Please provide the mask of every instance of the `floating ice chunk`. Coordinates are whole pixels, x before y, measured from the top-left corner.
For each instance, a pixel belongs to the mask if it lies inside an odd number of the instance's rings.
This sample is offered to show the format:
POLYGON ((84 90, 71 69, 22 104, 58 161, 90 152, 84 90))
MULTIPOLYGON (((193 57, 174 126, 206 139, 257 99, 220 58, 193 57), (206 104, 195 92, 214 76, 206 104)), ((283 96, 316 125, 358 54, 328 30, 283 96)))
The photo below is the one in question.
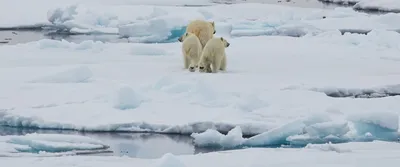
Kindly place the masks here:
POLYGON ((83 66, 79 67, 62 72, 57 73, 50 76, 43 77, 32 81, 30 82, 37 83, 84 83, 89 81, 89 80, 93 75, 92 71, 87 67, 86 66, 83 66))
POLYGON ((204 132, 202 133, 194 133, 190 136, 194 138, 194 142, 196 146, 205 147, 220 147, 221 145, 220 141, 224 136, 224 135, 213 129, 208 129, 204 132))
POLYGON ((161 157, 157 163, 156 167, 185 167, 184 163, 179 160, 176 156, 170 153, 167 153, 165 154, 161 157))
POLYGON ((310 126, 305 127, 305 132, 309 134, 311 136, 319 137, 322 138, 331 135, 338 136, 342 136, 348 132, 350 131, 350 129, 347 122, 345 121, 343 122, 326 122, 314 124, 310 126))
POLYGON ((243 144, 247 146, 270 146, 279 145, 287 143, 286 138, 290 136, 295 135, 302 133, 303 129, 305 125, 302 120, 297 120, 292 122, 268 131, 258 135, 252 137, 245 141, 243 144))
POLYGON ((358 115, 353 115, 348 118, 351 120, 356 131, 356 139, 361 140, 366 140, 375 139, 391 141, 396 140, 400 137, 400 135, 398 132, 398 124, 399 122, 397 114, 389 112, 378 112, 374 113, 365 113, 358 115))
POLYGON ((236 127, 229 131, 228 134, 221 139, 221 143, 222 147, 227 148, 231 148, 242 145, 245 139, 241 136, 243 136, 241 128, 238 126, 236 126, 236 127))
POLYGON ((123 37, 128 37, 130 42, 140 42, 147 43, 176 42, 179 37, 183 35, 186 29, 186 25, 189 21, 177 16, 169 15, 168 16, 168 12, 158 8, 154 8, 152 13, 149 16, 141 18, 136 22, 130 24, 119 26, 118 31, 119 35, 123 37))
POLYGON ((108 13, 104 13, 104 11, 101 13, 92 12, 86 8, 76 5, 73 5, 62 8, 58 8, 48 11, 47 15, 48 21, 52 23, 56 28, 69 31, 72 33, 81 33, 88 34, 95 33, 118 34, 116 27, 120 24, 117 16, 108 13))
MULTIPOLYGON (((105 145, 101 142, 88 137, 82 136, 71 135, 55 134, 38 134, 34 133, 32 134, 28 134, 24 136, 6 136, 1 138, 8 138, 5 140, 0 140, 8 144, 13 147, 16 151, 21 152, 37 153, 42 152, 48 152, 52 153, 67 152, 85 150, 93 150, 106 149, 110 146, 105 145)), ((7 151, 6 149, 1 151, 7 151)))
POLYGON ((134 109, 138 107, 139 107, 143 100, 143 98, 137 93, 132 89, 128 87, 123 87, 119 89, 117 93, 117 98, 114 107, 121 110, 134 109))
MULTIPOLYGON (((365 113, 349 116, 349 120, 356 122, 364 123, 373 124, 380 127, 385 128, 389 131, 397 132, 399 128, 399 115, 395 113, 391 112, 371 112, 369 113, 365 113)), ((360 132, 363 133, 367 133, 365 132, 360 132)))
POLYGON ((322 138, 317 136, 311 136, 308 134, 304 134, 302 135, 296 135, 290 136, 286 139, 289 143, 290 145, 295 146, 304 146, 311 143, 317 144, 321 144, 330 142, 335 143, 340 143, 349 142, 350 140, 351 139, 345 136, 338 137, 333 135, 329 135, 325 137, 322 138))
POLYGON ((211 129, 209 129, 202 133, 194 133, 190 136, 194 138, 194 142, 196 146, 205 147, 216 147, 229 148, 233 148, 239 146, 243 145, 242 144, 245 140, 242 136, 242 131, 240 127, 236 125, 236 127, 230 130, 227 135, 224 135, 215 130, 211 129))
POLYGON ((48 11, 47 14, 48 21, 52 23, 53 24, 58 25, 70 20, 72 20, 77 13, 77 5, 72 5, 64 8, 58 8, 51 10, 48 11))

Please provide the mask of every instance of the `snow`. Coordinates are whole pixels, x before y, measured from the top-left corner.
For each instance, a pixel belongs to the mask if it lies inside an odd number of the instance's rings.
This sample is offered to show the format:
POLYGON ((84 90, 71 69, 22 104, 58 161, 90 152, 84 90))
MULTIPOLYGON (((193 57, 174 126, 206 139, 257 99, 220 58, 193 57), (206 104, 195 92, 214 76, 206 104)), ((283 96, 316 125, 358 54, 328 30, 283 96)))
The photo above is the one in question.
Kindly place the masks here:
POLYGON ((115 107, 122 110, 130 109, 134 109, 138 107, 139 107, 143 100, 141 99, 144 99, 130 88, 128 87, 123 87, 119 89, 117 93, 117 98, 115 103, 115 107))
POLYGON ((371 167, 381 165, 390 166, 398 162, 398 157, 400 144, 396 143, 376 142, 368 143, 356 143, 331 145, 331 149, 326 150, 324 145, 315 145, 307 148, 291 149, 286 149, 282 148, 274 149, 256 148, 241 150, 227 151, 203 154, 193 155, 174 156, 169 153, 158 159, 144 159, 123 157, 101 156, 73 156, 51 157, 43 158, 39 157, 15 158, 2 158, 2 163, 14 166, 33 166, 50 167, 54 166, 65 167, 74 166, 78 167, 91 166, 106 166, 117 165, 121 167, 126 167, 136 165, 147 167, 165 167, 169 165, 173 165, 179 167, 196 167, 218 165, 218 166, 247 167, 255 167, 279 165, 285 167, 294 165, 301 167, 305 167, 310 166, 310 164, 324 167, 335 166, 360 166, 371 167), (333 150, 343 150, 339 152, 333 150))
POLYGON ((72 155, 76 154, 80 152, 87 151, 105 150, 109 147, 103 144, 102 142, 88 137, 72 135, 50 134, 40 134, 33 133, 22 136, 0 136, 0 157, 17 156, 53 156, 68 155, 72 155))
MULTIPOLYGON (((158 6, 152 6, 156 1, 147 1, 140 5, 135 5, 140 1, 132 1, 126 2, 121 0, 113 1, 74 0, 67 3, 65 2, 51 1, 47 5, 39 6, 35 3, 32 8, 28 8, 25 12, 29 12, 31 16, 29 20, 21 16, 25 13, 18 14, 2 19, 7 21, 0 23, 0 28, 33 27, 37 27, 43 25, 55 29, 65 31, 72 34, 102 34, 115 35, 128 38, 130 42, 145 43, 152 43, 175 42, 178 37, 182 35, 188 22, 194 19, 204 19, 216 22, 217 33, 226 36, 238 37, 243 36, 277 35, 292 36, 303 36, 309 34, 317 34, 328 31, 341 29, 364 30, 393 30, 399 28, 392 22, 381 22, 386 16, 384 15, 370 16, 366 14, 353 11, 352 9, 338 8, 333 10, 321 9, 314 9, 287 7, 276 5, 245 3, 234 4, 230 5, 214 4, 210 6, 198 6, 194 7, 172 6, 174 3, 181 4, 189 3, 208 4, 211 2, 201 1, 189 1, 171 2, 171 5, 164 6, 169 2, 159 2, 158 6), (250 10, 253 12, 245 13, 232 11, 242 11, 250 10)), ((2 0, 0 3, 4 3, 7 5, 0 5, 0 11, 4 13, 4 17, 9 10, 10 6, 17 5, 18 1, 9 2, 2 0)), ((399 19, 399 15, 395 15, 392 19, 399 19)))
POLYGON ((353 5, 353 8, 359 10, 370 10, 377 11, 390 12, 394 12, 399 13, 400 11, 400 2, 396 0, 319 0, 325 2, 342 4, 347 5, 353 5))
POLYGON ((358 9, 369 10, 373 10, 389 12, 395 12, 399 13, 400 11, 400 2, 396 0, 361 0, 353 6, 353 8, 358 9))
POLYGON ((30 82, 37 83, 77 83, 88 82, 88 81, 92 76, 93 75, 89 68, 85 66, 81 66, 81 67, 74 68, 66 71, 61 72, 48 76, 36 79, 30 82))
MULTIPOLYGON (((334 98, 327 96, 328 90, 334 92, 345 90, 371 90, 384 93, 398 93, 398 55, 400 34, 382 30, 374 30, 367 35, 351 34, 342 35, 337 31, 328 32, 313 36, 306 36, 299 38, 272 36, 242 37, 228 38, 232 47, 227 48, 228 62, 228 71, 213 75, 184 72, 182 66, 180 43, 145 44, 141 43, 106 43, 86 41, 80 43, 46 40, 16 45, 9 45, 0 47, 2 61, 0 62, 2 83, 0 101, 0 124, 17 127, 47 128, 89 131, 122 131, 170 133, 186 134, 199 133, 211 128, 225 134, 238 125, 244 135, 255 135, 267 132, 268 140, 261 138, 256 145, 283 144, 288 136, 298 135, 306 126, 311 134, 322 133, 312 137, 325 138, 331 134, 340 136, 347 131, 346 122, 349 126, 355 122, 374 123, 393 132, 398 126, 399 105, 397 96, 370 99, 334 98), (327 115, 317 121, 306 120, 319 115, 327 115), (373 113, 381 117, 367 116, 366 113, 373 113), (391 112, 389 116, 383 115, 384 112, 391 112), (295 122, 302 119, 307 122, 295 122), (353 121, 350 117, 358 118, 353 121)), ((383 138, 375 131, 363 130, 362 136, 369 132, 377 138, 383 138)))
POLYGON ((162 157, 160 159, 158 163, 159 163, 159 164, 155 166, 162 167, 166 167, 170 166, 179 167, 185 167, 185 165, 178 159, 173 154, 169 153, 166 154, 162 157))
MULTIPOLYGON (((156 160, 148 160, 120 157, 57 157, 38 159, 31 157, 18 160, 7 158, 2 159, 2 164, 22 166, 99 166, 103 165, 174 166, 244 166, 289 165, 308 166, 313 163, 322 166, 340 163, 361 166, 372 166, 395 163, 394 155, 398 155, 398 143, 393 142, 399 140, 400 88, 399 44, 400 34, 394 31, 399 27, 400 14, 372 15, 356 12, 351 9, 339 8, 331 10, 287 7, 275 5, 245 3, 230 5, 216 5, 209 1, 147 1, 142 3, 136 0, 96 1, 92 0, 50 1, 41 0, 24 4, 32 7, 12 13, 23 1, 0 1, 0 27, 5 28, 45 25, 74 34, 108 34, 127 38, 131 43, 109 43, 86 41, 76 43, 46 39, 22 44, 0 46, 0 57, 0 125, 19 128, 31 128, 85 131, 174 133, 192 136, 197 147, 220 147, 226 149, 234 149, 248 147, 282 147, 278 148, 247 149, 189 156, 175 156, 169 153, 156 160), (232 44, 226 49, 228 61, 227 71, 215 74, 192 73, 183 69, 181 44, 175 40, 184 32, 186 24, 193 19, 203 19, 216 22, 216 36, 225 38, 232 44), (346 33, 342 35, 340 30, 368 31, 367 35, 346 33), (183 7, 188 4, 209 6, 183 7), (294 146, 305 148, 283 148, 294 146)), ((82 151, 91 151, 108 148, 101 142, 75 136, 30 134, 25 136, 10 136, 0 137, 0 156, 23 156, 45 151, 47 156, 75 155, 82 151)))

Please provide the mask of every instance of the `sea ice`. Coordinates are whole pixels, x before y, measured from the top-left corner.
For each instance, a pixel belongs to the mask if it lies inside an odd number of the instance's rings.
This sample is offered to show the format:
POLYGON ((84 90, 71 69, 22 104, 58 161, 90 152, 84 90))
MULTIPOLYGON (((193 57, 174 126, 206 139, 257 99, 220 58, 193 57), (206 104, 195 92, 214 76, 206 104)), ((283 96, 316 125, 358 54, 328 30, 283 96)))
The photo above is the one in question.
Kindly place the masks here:
POLYGON ((50 134, 39 134, 34 133, 21 136, 0 136, 0 156, 9 156, 30 155, 26 153, 30 153, 33 155, 39 153, 47 153, 46 156, 51 156, 52 153, 53 156, 62 154, 71 155, 84 151, 91 152, 89 151, 101 150, 105 151, 109 147, 103 144, 102 142, 88 137, 82 136, 72 135, 50 134))
POLYGON ((348 5, 354 4, 360 1, 361 0, 322 0, 320 1, 327 2, 336 3, 348 5))
POLYGON ((92 76, 93 75, 91 70, 87 67, 86 66, 82 66, 76 68, 54 74, 51 76, 47 76, 33 80, 32 83, 84 83, 89 81, 89 80, 92 76))
POLYGON ((371 10, 381 11, 388 12, 394 12, 399 13, 400 11, 400 2, 396 0, 357 0, 360 1, 356 3, 353 7, 354 9, 371 10))
POLYGON ((146 159, 111 156, 70 156, 52 157, 44 158, 40 157, 16 158, 2 157, 2 163, 13 166, 17 166, 66 167, 74 166, 78 167, 97 166, 108 166, 117 165, 120 167, 128 167, 133 165, 139 165, 145 167, 164 167, 168 165, 173 165, 179 167, 189 166, 193 167, 212 166, 229 166, 252 167, 273 166, 278 164, 283 167, 297 166, 302 167, 307 167, 311 164, 323 167, 328 167, 340 165, 345 166, 350 164, 354 166, 372 167, 382 165, 391 166, 399 161, 396 157, 399 153, 400 144, 396 143, 374 141, 369 143, 352 143, 324 145, 311 145, 307 148, 296 148, 292 149, 274 148, 255 148, 227 151, 203 154, 175 156, 168 153, 159 159, 146 159))
POLYGON ((143 100, 143 98, 137 93, 132 89, 128 87, 123 87, 119 89, 117 93, 117 97, 115 107, 122 110, 133 109, 139 107, 143 100))

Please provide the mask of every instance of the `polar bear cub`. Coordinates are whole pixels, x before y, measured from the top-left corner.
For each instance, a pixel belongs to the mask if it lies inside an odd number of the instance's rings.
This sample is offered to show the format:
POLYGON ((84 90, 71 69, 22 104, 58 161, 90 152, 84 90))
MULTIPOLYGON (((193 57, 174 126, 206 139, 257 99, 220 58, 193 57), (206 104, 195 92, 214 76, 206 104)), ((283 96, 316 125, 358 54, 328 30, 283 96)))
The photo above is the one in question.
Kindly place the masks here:
POLYGON ((225 39, 222 37, 215 37, 211 39, 210 39, 205 46, 201 55, 200 60, 198 65, 199 67, 199 71, 202 72, 213 73, 217 73, 219 69, 220 70, 225 71, 227 66, 226 59, 225 48, 229 47, 230 43, 225 39))
POLYGON ((193 20, 187 25, 186 32, 195 34, 199 39, 202 45, 202 48, 204 48, 206 44, 213 36, 216 32, 215 28, 215 24, 216 23, 203 20, 193 20))
POLYGON ((202 47, 201 43, 199 39, 195 34, 191 33, 186 33, 178 39, 181 43, 182 41, 182 51, 184 58, 184 68, 186 69, 190 68, 189 69, 190 72, 194 72, 196 67, 197 67, 202 51, 202 47))

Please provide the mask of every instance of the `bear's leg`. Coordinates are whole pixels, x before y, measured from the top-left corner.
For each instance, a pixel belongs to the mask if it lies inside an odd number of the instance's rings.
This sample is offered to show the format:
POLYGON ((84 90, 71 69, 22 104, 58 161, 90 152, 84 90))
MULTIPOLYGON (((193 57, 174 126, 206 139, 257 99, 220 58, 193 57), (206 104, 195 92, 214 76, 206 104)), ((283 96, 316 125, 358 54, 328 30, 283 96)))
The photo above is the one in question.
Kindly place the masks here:
POLYGON ((214 60, 212 63, 212 73, 217 73, 220 68, 221 62, 222 61, 218 61, 214 60))
POLYGON ((226 71, 226 56, 224 56, 221 61, 220 70, 222 71, 226 71))
POLYGON ((184 69, 188 69, 189 65, 189 60, 187 56, 185 54, 184 57, 184 69))
POLYGON ((197 60, 198 59, 191 58, 190 60, 189 71, 191 72, 195 72, 196 67, 198 63, 197 60))
POLYGON ((210 65, 212 64, 208 64, 206 67, 206 71, 207 73, 211 73, 212 71, 211 66, 210 65))

